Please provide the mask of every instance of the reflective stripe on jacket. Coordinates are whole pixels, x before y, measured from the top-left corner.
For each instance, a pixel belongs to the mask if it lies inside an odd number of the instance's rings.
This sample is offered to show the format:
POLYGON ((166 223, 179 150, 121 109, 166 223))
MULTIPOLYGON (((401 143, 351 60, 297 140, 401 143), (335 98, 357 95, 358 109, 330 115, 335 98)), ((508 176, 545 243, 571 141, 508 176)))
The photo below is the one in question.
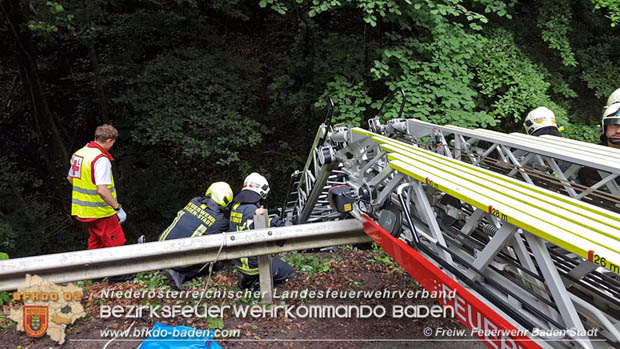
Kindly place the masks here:
MULTIPOLYGON (((261 207, 255 203, 242 203, 234 202, 230 216, 230 222, 229 231, 241 231, 254 229, 254 224, 253 220, 256 209, 261 207)), ((246 275, 251 276, 258 275, 259 272, 257 256, 241 258, 238 260, 233 260, 233 264, 237 270, 246 275)), ((276 217, 277 218, 268 218, 267 225, 269 227, 276 227, 284 225, 280 219, 276 217)))
POLYGON ((228 220, 222 212, 219 205, 212 200, 201 197, 195 197, 183 209, 179 211, 175 219, 159 237, 159 241, 214 234, 225 232, 229 228, 228 220))
MULTIPOLYGON (((229 231, 241 231, 255 229, 253 220, 256 209, 261 207, 257 204, 251 203, 240 203, 234 202, 230 216, 230 222, 229 231)), ((269 217, 267 220, 267 227, 277 227, 282 226, 285 224, 277 217, 269 217)))
MULTIPOLYGON (((107 157, 112 160, 111 156, 100 149, 92 143, 82 148, 73 154, 71 161, 71 170, 70 175, 73 179, 73 184, 71 214, 83 218, 105 218, 117 213, 110 205, 109 206, 97 192, 97 186, 94 182, 94 164, 100 157, 107 157)), ((116 200, 117 196, 114 185, 114 179, 111 173, 112 179, 112 184, 107 186, 116 200)))

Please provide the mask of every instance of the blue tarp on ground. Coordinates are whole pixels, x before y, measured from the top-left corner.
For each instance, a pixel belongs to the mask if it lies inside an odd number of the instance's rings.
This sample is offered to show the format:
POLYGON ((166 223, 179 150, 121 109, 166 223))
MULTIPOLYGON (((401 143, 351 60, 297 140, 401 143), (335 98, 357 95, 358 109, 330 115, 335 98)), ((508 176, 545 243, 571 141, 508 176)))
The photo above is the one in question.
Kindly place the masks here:
POLYGON ((197 349, 201 348, 216 349, 221 349, 221 346, 213 340, 214 332, 209 330, 202 330, 184 326, 180 326, 174 327, 156 322, 148 337, 137 349, 165 349, 188 348, 197 349))

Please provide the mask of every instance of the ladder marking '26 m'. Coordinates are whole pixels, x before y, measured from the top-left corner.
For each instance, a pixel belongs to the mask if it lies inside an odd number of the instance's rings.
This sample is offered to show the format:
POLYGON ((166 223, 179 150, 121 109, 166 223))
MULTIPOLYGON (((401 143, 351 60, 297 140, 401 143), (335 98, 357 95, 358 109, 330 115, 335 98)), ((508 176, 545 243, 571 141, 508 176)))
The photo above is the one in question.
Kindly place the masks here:
POLYGON ((593 250, 589 250, 588 253, 588 261, 601 266, 608 269, 617 274, 620 274, 620 266, 595 253, 593 250))

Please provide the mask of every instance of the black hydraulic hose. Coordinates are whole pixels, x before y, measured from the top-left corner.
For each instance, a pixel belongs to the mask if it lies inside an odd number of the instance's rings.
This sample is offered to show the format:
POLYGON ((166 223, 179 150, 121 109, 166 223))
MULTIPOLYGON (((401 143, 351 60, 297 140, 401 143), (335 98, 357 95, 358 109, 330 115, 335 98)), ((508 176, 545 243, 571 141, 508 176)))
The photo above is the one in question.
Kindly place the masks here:
MULTIPOLYGON (((406 96, 404 91, 401 87, 399 90, 400 91, 403 98, 399 112, 398 117, 399 118, 401 117, 404 110, 404 107, 406 103, 406 96)), ((376 117, 380 115, 384 106, 394 98, 395 94, 394 92, 393 94, 383 101, 378 111, 375 116, 376 117)))
POLYGON ((380 115, 385 104, 389 102, 394 98, 394 94, 393 94, 388 97, 388 98, 383 101, 380 107, 375 116, 376 117, 380 115))
POLYGON ((328 98, 328 112, 324 121, 328 129, 331 125, 331 123, 332 117, 334 113, 334 109, 335 107, 332 98, 328 98))
POLYGON ((413 234, 412 234, 414 239, 413 244, 414 242, 414 247, 416 247, 420 246, 419 238, 416 230, 411 220, 411 216, 408 209, 407 205, 406 205, 403 197, 402 192, 405 189, 403 188, 409 185, 407 184, 402 184, 397 190, 397 195, 399 199, 401 206, 403 210, 408 223, 412 229, 413 230, 413 234))

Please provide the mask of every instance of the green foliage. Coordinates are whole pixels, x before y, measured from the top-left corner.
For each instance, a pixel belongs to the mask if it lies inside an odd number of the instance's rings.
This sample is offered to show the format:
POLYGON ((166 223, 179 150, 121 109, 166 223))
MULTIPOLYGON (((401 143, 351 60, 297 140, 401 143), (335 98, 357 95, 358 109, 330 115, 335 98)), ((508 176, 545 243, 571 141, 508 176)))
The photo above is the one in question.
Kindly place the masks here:
POLYGON ((577 62, 573 53, 569 39, 569 35, 571 28, 570 24, 572 17, 572 11, 570 7, 566 5, 566 1, 556 0, 545 0, 540 7, 540 11, 538 21, 538 25, 542 32, 542 39, 549 44, 550 48, 556 50, 559 54, 565 66, 576 66, 577 62))
POLYGON ((550 85, 545 79, 545 70, 527 57, 518 47, 511 33, 501 29, 492 32, 484 38, 480 53, 476 58, 475 69, 478 80, 478 86, 481 94, 486 98, 489 114, 495 119, 505 119, 506 130, 520 129, 522 119, 530 110, 542 105, 550 108, 559 119, 566 115, 565 110, 552 102, 547 92, 550 85))
POLYGON ((33 32, 40 34, 44 36, 48 36, 54 33, 58 32, 59 28, 63 28, 69 31, 74 31, 74 15, 67 12, 61 3, 52 1, 45 1, 45 4, 41 1, 35 1, 32 3, 33 9, 36 5, 40 9, 36 12, 38 15, 38 19, 33 19, 28 22, 28 29, 33 32))
POLYGON ((586 142, 594 143, 598 143, 600 139, 600 132, 599 128, 586 125, 577 125, 566 122, 566 125, 562 133, 563 137, 574 139, 586 142))
POLYGON ((297 270, 308 274, 325 273, 329 272, 330 270, 331 261, 327 258, 323 258, 307 254, 299 253, 295 253, 293 254, 289 254, 283 257, 283 259, 297 270))
POLYGON ((250 305, 254 305, 259 304, 260 300, 260 297, 255 297, 255 293, 254 292, 250 292, 249 295, 245 292, 243 292, 243 294, 241 298, 239 298, 239 301, 246 304, 250 305))
POLYGON ((89 286, 93 284, 93 280, 80 280, 82 281, 77 281, 76 280, 75 285, 80 288, 85 288, 83 287, 89 286))
MULTIPOLYGON (((10 223, 3 221, 0 224, 0 249, 11 251, 15 251, 15 241, 17 238, 17 233, 14 229, 10 223)), ((0 253, 0 260, 8 259, 8 255, 5 253, 0 253), (3 258, 4 255, 7 258, 3 258)))
POLYGON ((244 0, 215 0, 211 2, 211 6, 217 11, 221 12, 226 16, 231 18, 238 19, 243 21, 247 21, 250 19, 244 12, 240 7, 243 1, 244 0))
POLYGON ((388 268, 389 269, 393 269, 398 268, 398 265, 388 253, 384 250, 377 244, 373 241, 372 247, 374 254, 373 259, 374 257, 375 262, 382 264, 385 264, 388 268))
POLYGON ((259 1, 259 5, 262 9, 268 6, 273 10, 280 14, 285 14, 288 10, 288 9, 284 4, 279 1, 275 0, 261 0, 259 1))
POLYGON ((209 329, 223 329, 224 327, 224 319, 219 317, 217 318, 210 317, 208 318, 207 319, 207 324, 209 329))
POLYGON ((125 98, 118 98, 117 102, 127 102, 139 119, 132 134, 132 139, 141 145, 152 147, 164 147, 172 160, 181 161, 189 160, 221 166, 236 164, 239 160, 239 152, 247 147, 255 146, 262 140, 258 123, 244 116, 254 112, 247 107, 255 103, 257 87, 251 84, 256 80, 245 78, 258 74, 257 66, 250 64, 234 64, 228 55, 211 55, 199 50, 189 49, 175 56, 160 56, 148 64, 144 72, 134 82, 135 90, 125 98))
POLYGON ((144 288, 148 290, 155 289, 165 289, 169 288, 169 282, 166 276, 160 272, 140 272, 136 274, 135 279, 142 284, 144 288))
POLYGON ((332 119, 332 124, 343 124, 356 127, 361 125, 364 117, 364 113, 371 101, 363 82, 354 83, 347 81, 343 76, 336 76, 333 81, 327 83, 327 87, 320 99, 315 103, 315 107, 320 108, 327 108, 326 99, 331 97, 338 108, 332 119))
POLYGON ((620 0, 591 0, 594 5, 595 9, 607 9, 608 12, 604 14, 611 22, 611 27, 615 27, 620 21, 620 0))
POLYGON ((583 70, 580 77, 587 84, 588 88, 592 89, 596 97, 600 98, 601 106, 602 107, 611 93, 617 88, 617 84, 611 82, 609 77, 620 76, 620 66, 618 63, 616 55, 614 52, 615 48, 620 44, 620 38, 614 37, 610 37, 601 43, 588 47, 588 49, 580 50, 577 55, 582 62, 583 70))
POLYGON ((351 281, 353 282, 349 282, 349 286, 353 287, 354 288, 360 288, 362 284, 361 282, 357 281, 351 281))
MULTIPOLYGON (((50 156, 58 142, 72 152, 91 140, 95 125, 108 121, 119 129, 120 137, 111 154, 116 158, 114 172, 119 198, 130 217, 123 227, 129 243, 145 232, 151 241, 172 221, 176 212, 214 180, 227 180, 237 191, 244 176, 253 171, 263 172, 272 183, 272 194, 265 205, 280 205, 290 173, 303 165, 312 139, 325 114, 325 98, 332 97, 338 105, 333 122, 361 126, 377 112, 382 100, 402 88, 408 96, 403 117, 468 127, 492 128, 504 132, 522 131, 521 119, 533 108, 543 105, 553 109, 567 137, 596 142, 602 107, 610 93, 618 87, 612 78, 620 75, 615 52, 620 42, 617 31, 620 7, 619 0, 540 1, 465 0, 258 0, 172 1, 144 0, 136 2, 78 2, 33 0, 25 8, 15 1, 3 2, 3 24, 10 20, 17 31, 0 30, 0 40, 7 48, 0 51, 0 133, 12 136, 0 139, 0 249, 13 257, 85 249, 88 234, 70 215, 70 187, 64 179, 68 160, 50 156), (50 125, 57 125, 59 141, 50 136, 50 125)), ((396 117, 402 100, 398 92, 380 116, 384 120, 396 117)))
MULTIPOLYGON (((4 291, 0 291, 0 307, 10 302, 10 295, 8 292, 4 291)), ((0 252, 0 261, 3 260, 8 260, 9 258, 8 254, 0 252)))
POLYGON ((9 293, 5 291, 0 291, 0 307, 2 306, 10 303, 10 299, 11 299, 10 293, 9 293))
MULTIPOLYGON (((477 50, 481 50, 483 39, 479 34, 470 34, 457 25, 446 24, 436 27, 436 39, 432 42, 426 42, 416 38, 390 35, 393 43, 403 43, 384 50, 381 61, 376 61, 372 70, 376 79, 385 79, 387 88, 392 91, 402 88, 406 92, 407 102, 404 111, 405 116, 441 124, 456 124, 465 127, 484 127, 495 124, 495 120, 477 105, 478 93, 475 89, 470 63, 477 50)), ((397 96, 391 104, 386 105, 386 112, 380 117, 385 120, 395 117, 400 105, 400 96, 397 96)), ((376 109, 382 103, 376 102, 372 106, 376 109)))

